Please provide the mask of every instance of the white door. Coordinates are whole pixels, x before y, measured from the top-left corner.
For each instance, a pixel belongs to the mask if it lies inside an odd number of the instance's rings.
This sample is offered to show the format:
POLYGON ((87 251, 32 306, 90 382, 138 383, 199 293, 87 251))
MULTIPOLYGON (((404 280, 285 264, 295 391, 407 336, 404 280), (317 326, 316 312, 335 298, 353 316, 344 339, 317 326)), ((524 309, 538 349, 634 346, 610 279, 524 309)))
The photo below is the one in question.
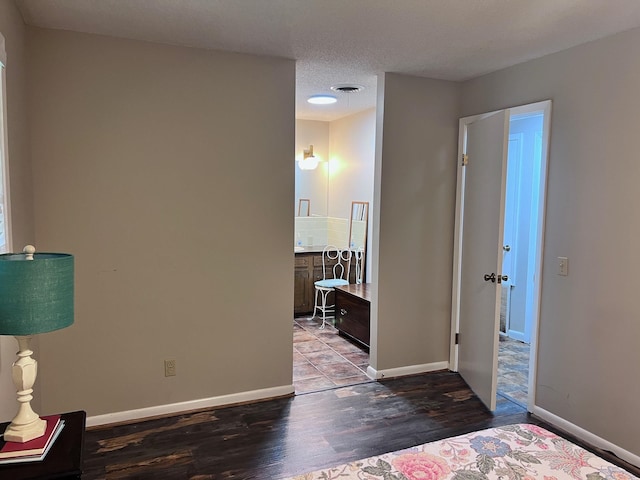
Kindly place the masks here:
POLYGON ((461 199, 462 207, 460 215, 461 231, 461 254, 459 296, 460 301, 459 320, 458 371, 471 388, 489 409, 494 410, 496 405, 498 345, 502 265, 506 171, 506 142, 508 130, 508 123, 505 111, 500 111, 466 125, 466 145, 467 165, 463 167, 463 194, 461 199))

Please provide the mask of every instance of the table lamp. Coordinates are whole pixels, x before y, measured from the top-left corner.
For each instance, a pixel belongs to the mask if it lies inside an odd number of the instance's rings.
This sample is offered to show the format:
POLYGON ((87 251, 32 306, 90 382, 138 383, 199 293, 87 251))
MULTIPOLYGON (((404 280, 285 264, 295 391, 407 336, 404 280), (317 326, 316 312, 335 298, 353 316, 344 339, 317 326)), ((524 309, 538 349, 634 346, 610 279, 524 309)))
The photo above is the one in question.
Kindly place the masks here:
POLYGON ((28 245, 21 254, 0 254, 0 335, 14 335, 19 343, 18 360, 13 364, 12 371, 13 382, 17 390, 18 412, 4 433, 4 440, 12 442, 25 442, 44 435, 46 422, 33 411, 30 403, 37 372, 37 362, 30 356, 34 353, 29 348, 31 336, 64 328, 74 323, 74 257, 68 254, 58 253, 35 253, 35 247, 28 245))

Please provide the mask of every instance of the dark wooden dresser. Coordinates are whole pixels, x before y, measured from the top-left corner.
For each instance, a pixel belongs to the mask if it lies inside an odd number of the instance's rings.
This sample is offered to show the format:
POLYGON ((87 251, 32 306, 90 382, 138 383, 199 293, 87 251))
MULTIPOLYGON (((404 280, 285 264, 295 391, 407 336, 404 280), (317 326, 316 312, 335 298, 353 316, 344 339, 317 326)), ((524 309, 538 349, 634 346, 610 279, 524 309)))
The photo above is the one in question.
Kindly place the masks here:
POLYGON ((339 332, 357 341, 368 349, 370 342, 370 284, 348 284, 350 285, 335 288, 335 306, 336 318, 335 325, 339 332))

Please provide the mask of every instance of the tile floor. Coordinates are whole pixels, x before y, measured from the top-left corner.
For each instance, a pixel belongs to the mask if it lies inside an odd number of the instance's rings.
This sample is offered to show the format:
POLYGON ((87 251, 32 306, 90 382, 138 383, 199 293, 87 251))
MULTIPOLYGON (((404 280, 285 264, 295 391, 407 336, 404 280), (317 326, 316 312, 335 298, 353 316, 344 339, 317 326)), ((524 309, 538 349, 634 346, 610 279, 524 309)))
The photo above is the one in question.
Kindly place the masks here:
MULTIPOLYGON (((498 370, 498 393, 519 404, 526 407, 528 400, 528 378, 530 345, 513 339, 505 335, 500 335, 498 370)), ((500 332, 506 332, 507 299, 508 289, 502 289, 502 296, 500 318, 500 332)))
POLYGON ((498 393, 526 407, 528 398, 528 387, 529 359, 530 345, 510 338, 502 335, 500 338, 498 362, 498 393))
POLYGON ((373 381, 366 376, 366 370, 369 364, 369 353, 339 335, 337 330, 332 325, 326 325, 324 329, 320 328, 322 321, 316 318, 299 317, 294 319, 293 326, 293 381, 296 394, 306 393, 334 388, 338 386, 349 385, 373 381))
MULTIPOLYGON (((373 381, 366 376, 366 370, 369 363, 369 354, 361 348, 339 335, 336 329, 331 324, 320 330, 321 320, 314 318, 300 317, 293 320, 293 379, 296 394, 300 394, 324 390, 336 387, 373 381)), ((498 392, 526 408, 528 391, 529 345, 506 337, 502 336, 499 347, 498 392)))

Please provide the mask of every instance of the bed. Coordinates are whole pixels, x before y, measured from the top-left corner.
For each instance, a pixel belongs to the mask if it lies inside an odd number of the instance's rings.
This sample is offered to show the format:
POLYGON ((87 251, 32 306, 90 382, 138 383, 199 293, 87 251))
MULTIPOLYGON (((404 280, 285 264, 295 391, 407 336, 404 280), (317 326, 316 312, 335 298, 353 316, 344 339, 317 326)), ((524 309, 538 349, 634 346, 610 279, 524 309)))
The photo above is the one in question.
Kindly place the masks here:
POLYGON ((325 469, 292 477, 288 480, 433 480, 447 479, 464 480, 485 480, 490 479, 513 480, 551 480, 574 479, 600 480, 604 479, 629 480, 638 478, 598 456, 539 426, 528 424, 515 424, 470 433, 325 469))

